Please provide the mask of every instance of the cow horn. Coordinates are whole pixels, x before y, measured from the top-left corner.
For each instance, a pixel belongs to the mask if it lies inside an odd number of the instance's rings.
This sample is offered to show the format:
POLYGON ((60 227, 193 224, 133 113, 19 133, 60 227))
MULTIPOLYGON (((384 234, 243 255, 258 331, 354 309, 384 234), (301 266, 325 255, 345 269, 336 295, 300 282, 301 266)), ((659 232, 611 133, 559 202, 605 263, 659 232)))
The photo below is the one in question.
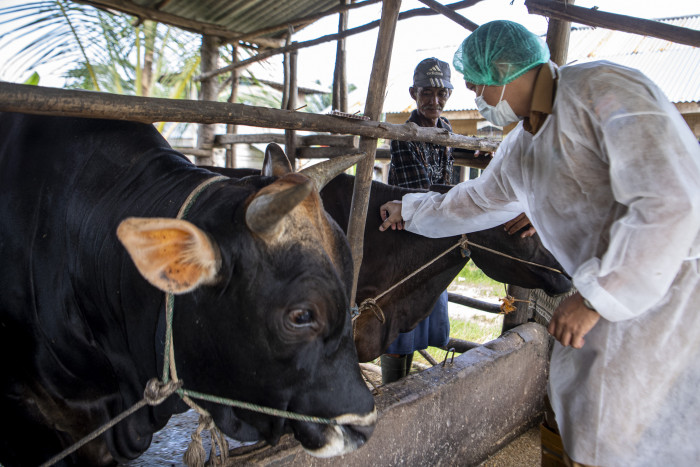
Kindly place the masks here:
POLYGON ((269 176, 280 177, 293 171, 289 160, 285 153, 277 143, 270 143, 267 147, 265 153, 261 174, 265 176, 269 176))
POLYGON ((303 169, 300 173, 306 176, 314 181, 318 192, 332 179, 352 166, 365 157, 366 153, 362 152, 335 157, 332 159, 319 163, 307 168, 303 169))
POLYGON ((305 181, 302 183, 294 185, 280 191, 274 191, 270 193, 261 193, 255 196, 247 208, 245 217, 248 228, 252 231, 259 234, 268 234, 273 233, 281 220, 295 207, 307 197, 313 188, 311 181, 305 181))

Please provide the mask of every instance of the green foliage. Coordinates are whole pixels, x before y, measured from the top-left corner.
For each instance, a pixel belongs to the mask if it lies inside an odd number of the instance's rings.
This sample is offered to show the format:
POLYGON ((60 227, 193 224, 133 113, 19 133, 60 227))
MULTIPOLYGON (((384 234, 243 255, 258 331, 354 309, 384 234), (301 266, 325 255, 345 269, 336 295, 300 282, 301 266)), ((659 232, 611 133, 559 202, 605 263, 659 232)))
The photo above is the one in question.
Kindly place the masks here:
POLYGON ((450 290, 462 287, 471 287, 478 288, 481 292, 483 296, 490 297, 500 297, 504 295, 505 285, 488 277, 470 260, 455 278, 450 286, 450 290))
POLYGON ((39 84, 40 80, 40 75, 36 72, 34 72, 23 84, 29 85, 33 85, 35 86, 39 84))

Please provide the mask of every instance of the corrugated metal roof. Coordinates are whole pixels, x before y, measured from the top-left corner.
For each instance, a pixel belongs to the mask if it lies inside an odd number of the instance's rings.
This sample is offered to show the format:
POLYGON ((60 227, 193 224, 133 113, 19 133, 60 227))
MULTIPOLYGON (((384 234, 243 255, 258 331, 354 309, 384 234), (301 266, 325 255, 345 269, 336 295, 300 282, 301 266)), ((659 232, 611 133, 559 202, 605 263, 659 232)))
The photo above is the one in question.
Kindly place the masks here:
MULTIPOLYGON (((297 0, 291 1, 269 0, 99 0, 81 0, 85 3, 104 8, 108 8, 128 13, 137 16, 146 17, 187 29, 200 33, 213 33, 217 30, 227 32, 226 37, 230 37, 234 34, 245 34, 278 25, 288 23, 293 20, 323 12, 339 6, 338 0, 297 0)), ((288 31, 284 29, 263 36, 275 39, 284 39, 288 31)))
MULTIPOLYGON (((601 28, 583 27, 576 27, 571 30, 568 55, 568 63, 579 63, 600 60, 606 60, 640 70, 659 86, 672 103, 700 102, 700 48, 683 45, 660 39, 601 28)), ((455 91, 446 106, 445 111, 472 110, 476 109, 473 93, 467 92, 457 73, 453 80, 455 91)), ((660 19, 656 21, 686 28, 700 30, 700 14, 680 17, 660 19)), ((406 108, 415 108, 415 102, 402 96, 386 100, 385 111, 389 113, 397 113, 404 112, 406 108)), ((451 49, 456 50, 459 44, 455 44, 451 49)))
MULTIPOLYGON (((605 29, 586 27, 572 28, 568 57, 569 62, 588 62, 598 60, 607 60, 640 70, 659 86, 673 103, 700 102, 700 48, 675 43, 661 39, 605 29)), ((675 18, 659 19, 658 21, 676 26, 700 30, 700 14, 675 18)))

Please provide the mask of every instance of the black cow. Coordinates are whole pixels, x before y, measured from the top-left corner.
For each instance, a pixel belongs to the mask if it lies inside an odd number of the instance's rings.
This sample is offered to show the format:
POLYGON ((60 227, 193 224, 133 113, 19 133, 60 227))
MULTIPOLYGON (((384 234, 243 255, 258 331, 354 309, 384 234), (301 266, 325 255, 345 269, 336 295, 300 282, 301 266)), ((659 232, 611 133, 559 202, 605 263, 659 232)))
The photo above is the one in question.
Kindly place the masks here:
MULTIPOLYGON (((501 256, 476 247, 470 247, 470 257, 463 256, 460 248, 455 249, 418 274, 377 301, 382 313, 384 322, 370 309, 365 310, 356 321, 354 338, 360 361, 370 361, 381 355, 399 333, 409 331, 428 315, 438 297, 470 259, 490 277, 500 282, 527 288, 539 288, 551 295, 567 292, 573 286, 568 276, 501 256)), ((379 208, 382 204, 419 190, 396 187, 373 181, 371 190, 363 244, 363 260, 359 275, 356 300, 360 304, 366 299, 376 297, 459 241, 460 237, 432 239, 404 231, 378 231, 380 223, 379 208)), ((527 261, 563 271, 562 267, 542 245, 537 235, 526 238, 508 235, 501 226, 468 234, 468 240, 478 245, 527 261)), ((355 177, 345 174, 340 174, 328 183, 321 192, 324 208, 347 233, 355 177)), ((267 165, 263 167, 263 174, 279 176, 291 170, 285 158, 275 162, 276 168, 267 165)), ((252 169, 233 169, 210 167, 214 171, 234 178, 261 173, 252 169)))
MULTIPOLYGON (((200 400, 224 434, 240 440, 265 439, 273 443, 289 428, 310 453, 328 457, 351 450, 365 442, 377 420, 373 399, 360 375, 352 339, 348 295, 353 271, 349 248, 340 227, 322 210, 318 192, 326 166, 277 178, 249 177, 245 180, 225 180, 206 187, 188 206, 186 220, 174 218, 196 186, 217 174, 196 167, 172 149, 151 125, 116 121, 0 114, 0 367, 0 463, 6 466, 40 464, 141 400, 147 380, 162 375, 165 291, 175 292, 173 329, 176 369, 186 389, 326 418, 336 418, 343 425, 331 426, 282 419, 200 400)), ((175 394, 161 404, 141 409, 63 461, 88 465, 109 465, 139 456, 150 444, 152 433, 162 428, 172 414, 188 408, 175 394)), ((330 176, 352 165, 352 160, 330 170, 330 176)))

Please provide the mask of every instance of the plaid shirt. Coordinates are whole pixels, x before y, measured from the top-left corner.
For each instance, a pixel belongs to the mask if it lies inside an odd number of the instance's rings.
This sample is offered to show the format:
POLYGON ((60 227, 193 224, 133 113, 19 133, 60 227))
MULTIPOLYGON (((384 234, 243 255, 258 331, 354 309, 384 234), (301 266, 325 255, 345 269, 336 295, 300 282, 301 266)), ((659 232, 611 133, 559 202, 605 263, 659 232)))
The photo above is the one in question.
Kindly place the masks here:
MULTIPOLYGON (((420 188, 427 189, 432 184, 450 184, 454 160, 451 147, 447 147, 427 142, 416 142, 392 140, 391 145, 391 160, 388 183, 392 185, 409 188, 420 188)), ((447 118, 439 117, 437 128, 445 128, 452 132, 452 128, 447 118)), ((408 122, 418 123, 418 113, 415 109, 411 114, 408 122)))

